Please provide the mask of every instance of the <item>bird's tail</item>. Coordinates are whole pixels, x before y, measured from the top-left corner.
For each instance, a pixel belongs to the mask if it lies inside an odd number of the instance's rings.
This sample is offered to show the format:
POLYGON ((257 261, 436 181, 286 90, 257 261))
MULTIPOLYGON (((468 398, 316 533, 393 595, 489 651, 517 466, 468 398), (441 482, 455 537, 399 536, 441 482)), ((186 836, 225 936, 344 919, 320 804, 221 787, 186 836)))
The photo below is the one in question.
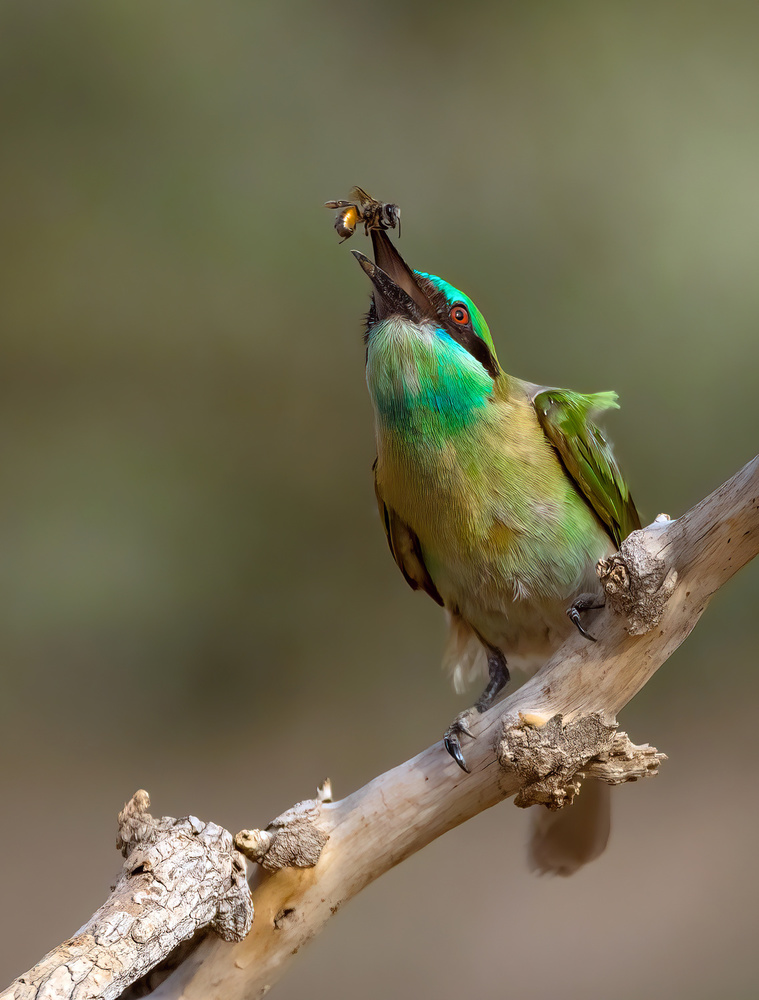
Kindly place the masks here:
POLYGON ((539 874, 549 873, 568 877, 585 864, 593 860, 603 852, 608 841, 610 830, 610 786, 603 782, 590 779, 583 783, 580 793, 571 805, 557 811, 550 811, 542 807, 532 807, 532 826, 528 849, 528 862, 531 869, 539 874))

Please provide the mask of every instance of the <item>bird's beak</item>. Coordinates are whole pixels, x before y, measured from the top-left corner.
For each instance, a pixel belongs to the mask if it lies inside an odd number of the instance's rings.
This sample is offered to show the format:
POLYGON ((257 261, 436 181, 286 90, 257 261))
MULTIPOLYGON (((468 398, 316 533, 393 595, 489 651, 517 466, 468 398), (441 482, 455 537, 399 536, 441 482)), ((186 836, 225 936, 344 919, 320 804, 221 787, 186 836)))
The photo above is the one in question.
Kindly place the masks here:
POLYGON ((375 263, 358 251, 352 251, 362 268, 372 281, 375 289, 374 298, 378 319, 383 319, 391 315, 406 316, 417 321, 427 318, 436 318, 436 310, 418 283, 413 273, 398 252, 384 230, 371 230, 375 259, 375 263))

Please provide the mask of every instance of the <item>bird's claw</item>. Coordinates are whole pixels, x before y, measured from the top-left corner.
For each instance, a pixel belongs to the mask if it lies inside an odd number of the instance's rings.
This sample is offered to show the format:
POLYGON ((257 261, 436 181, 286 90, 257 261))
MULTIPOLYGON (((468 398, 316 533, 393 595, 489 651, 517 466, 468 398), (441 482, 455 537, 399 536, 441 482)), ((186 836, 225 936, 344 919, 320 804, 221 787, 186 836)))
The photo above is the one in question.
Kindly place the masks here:
POLYGON ((464 772, 471 773, 462 752, 459 737, 463 735, 475 739, 475 735, 470 728, 468 722, 470 715, 470 710, 460 714, 449 727, 444 736, 443 744, 446 750, 464 772))
POLYGON ((467 765, 461 750, 460 743, 457 736, 453 735, 446 735, 443 742, 446 750, 449 754, 464 772, 470 773, 470 769, 467 765))
POLYGON ((572 606, 567 611, 567 615, 583 637, 591 641, 595 642, 598 640, 583 627, 581 620, 580 612, 576 607, 572 606))
POLYGON ((588 611, 599 610, 605 606, 605 601, 603 597, 597 594, 591 593, 585 593, 579 595, 567 610, 567 615, 578 630, 587 640, 595 642, 598 640, 583 627, 580 613, 588 611))

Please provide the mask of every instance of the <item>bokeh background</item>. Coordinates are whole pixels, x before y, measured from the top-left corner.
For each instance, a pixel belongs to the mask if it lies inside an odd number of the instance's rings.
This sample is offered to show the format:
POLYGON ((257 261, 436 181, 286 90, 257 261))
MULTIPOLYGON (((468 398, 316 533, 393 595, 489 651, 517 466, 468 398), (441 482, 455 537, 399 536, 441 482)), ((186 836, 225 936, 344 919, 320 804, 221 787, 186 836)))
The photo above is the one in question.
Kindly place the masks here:
MULTIPOLYGON (((102 900, 120 862, 113 848, 116 812, 137 787, 148 788, 157 814, 196 814, 234 829, 264 824, 330 775, 340 796, 434 741, 462 705, 439 674, 443 620, 432 602, 408 590, 387 551, 372 497, 372 420, 363 382, 361 323, 369 286, 347 251, 366 245, 362 234, 340 247, 323 204, 357 183, 403 209, 402 251, 412 265, 443 275, 472 294, 489 320, 504 367, 531 380, 590 391, 616 388, 624 407, 606 423, 645 516, 681 514, 756 453, 759 356, 759 8, 756 4, 595 0, 539 3, 299 0, 33 3, 7 0, 0 6, 1 150, 0 434, 2 441, 0 655, 0 880, 4 917, 0 985, 76 930, 102 900)), ((278 997, 495 996, 594 998, 755 996, 757 822, 755 718, 759 566, 750 566, 719 594, 694 635, 623 713, 625 728, 671 755, 659 779, 616 792, 616 829, 605 857, 571 880, 538 880, 524 870, 525 817, 508 802, 446 836, 372 886, 337 917, 277 988, 278 997)))

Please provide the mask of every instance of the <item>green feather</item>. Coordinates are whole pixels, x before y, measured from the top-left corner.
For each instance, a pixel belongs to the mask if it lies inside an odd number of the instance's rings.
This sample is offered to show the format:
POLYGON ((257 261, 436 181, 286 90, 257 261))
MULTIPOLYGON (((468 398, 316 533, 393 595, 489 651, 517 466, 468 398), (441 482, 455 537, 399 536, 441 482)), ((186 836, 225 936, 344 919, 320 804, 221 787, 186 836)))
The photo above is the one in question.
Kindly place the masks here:
POLYGON ((603 436, 591 420, 593 413, 618 407, 615 392, 584 394, 527 383, 504 372, 498 363, 487 324, 470 298, 443 280, 420 272, 407 273, 388 256, 388 265, 405 288, 412 279, 419 282, 416 299, 389 296, 386 316, 370 310, 367 332, 367 383, 374 407, 377 450, 375 485, 379 509, 390 550, 410 587, 424 591, 448 610, 450 626, 446 664, 459 684, 483 663, 483 656, 470 656, 472 643, 500 649, 514 667, 533 671, 558 645, 573 627, 564 612, 577 596, 598 589, 595 564, 641 523, 628 489, 603 436), (468 314, 463 322, 452 315, 459 304, 468 314))
POLYGON ((564 467, 588 502, 604 524, 617 546, 631 532, 641 527, 640 518, 625 481, 617 465, 610 448, 600 431, 590 420, 591 414, 618 407, 617 394, 612 391, 584 395, 567 389, 539 389, 533 397, 533 403, 540 423, 547 437, 558 453, 564 467))

